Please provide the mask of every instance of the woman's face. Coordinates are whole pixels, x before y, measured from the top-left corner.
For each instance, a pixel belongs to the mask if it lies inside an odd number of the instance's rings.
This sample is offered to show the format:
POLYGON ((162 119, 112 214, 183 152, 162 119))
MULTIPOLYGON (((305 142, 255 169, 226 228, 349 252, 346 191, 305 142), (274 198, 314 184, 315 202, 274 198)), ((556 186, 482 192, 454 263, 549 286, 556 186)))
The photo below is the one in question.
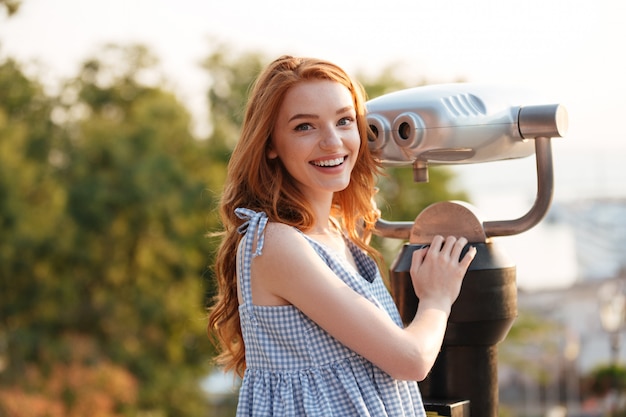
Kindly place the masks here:
POLYGON ((323 198, 348 186, 352 170, 355 164, 360 145, 360 137, 356 120, 356 114, 350 90, 338 82, 326 80, 313 80, 299 83, 290 88, 281 104, 267 153, 269 159, 279 158, 302 192, 308 199, 323 198))

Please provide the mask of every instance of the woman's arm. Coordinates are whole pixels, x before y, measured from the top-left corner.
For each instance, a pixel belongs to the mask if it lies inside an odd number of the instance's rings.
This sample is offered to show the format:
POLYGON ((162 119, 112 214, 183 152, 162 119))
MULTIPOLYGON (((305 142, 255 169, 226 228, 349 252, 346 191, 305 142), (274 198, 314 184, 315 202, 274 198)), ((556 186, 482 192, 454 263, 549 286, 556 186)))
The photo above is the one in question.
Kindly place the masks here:
POLYGON ((255 304, 266 305, 292 304, 343 344, 366 358, 396 379, 421 380, 425 378, 434 363, 441 346, 451 306, 458 295, 464 274, 475 253, 471 251, 459 262, 460 251, 467 242, 463 239, 435 237, 430 249, 415 251, 411 271, 411 275, 416 294, 420 299, 419 308, 413 321, 404 329, 398 327, 384 311, 353 290, 331 271, 302 235, 290 227, 270 222, 266 228, 263 255, 255 258, 252 263, 252 296, 255 304))

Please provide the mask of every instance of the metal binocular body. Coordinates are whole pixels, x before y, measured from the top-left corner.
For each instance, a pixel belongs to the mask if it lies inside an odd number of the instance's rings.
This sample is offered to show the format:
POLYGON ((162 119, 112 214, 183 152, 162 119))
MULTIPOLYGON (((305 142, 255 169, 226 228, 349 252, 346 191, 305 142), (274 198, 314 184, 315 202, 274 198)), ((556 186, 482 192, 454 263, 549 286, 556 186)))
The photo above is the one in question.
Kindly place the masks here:
POLYGON ((457 417, 498 417, 497 346, 506 336, 517 315, 516 265, 493 243, 491 237, 514 235, 530 229, 544 217, 551 203, 553 188, 551 137, 562 137, 567 129, 567 113, 562 105, 537 103, 532 96, 519 90, 490 86, 467 84, 446 84, 413 88, 385 95, 367 102, 368 122, 371 130, 370 147, 385 166, 411 165, 416 183, 427 181, 429 165, 479 163, 525 157, 535 154, 537 165, 537 197, 529 211, 517 220, 483 221, 476 215, 473 207, 467 203, 445 201, 434 203, 418 214, 414 221, 378 221, 374 232, 383 237, 408 240, 392 265, 390 275, 391 292, 405 323, 411 322, 420 303, 414 293, 409 272, 413 251, 429 244, 435 235, 465 236, 478 251, 465 276, 459 296, 452 307, 441 351, 430 374, 420 385, 427 412, 457 417))

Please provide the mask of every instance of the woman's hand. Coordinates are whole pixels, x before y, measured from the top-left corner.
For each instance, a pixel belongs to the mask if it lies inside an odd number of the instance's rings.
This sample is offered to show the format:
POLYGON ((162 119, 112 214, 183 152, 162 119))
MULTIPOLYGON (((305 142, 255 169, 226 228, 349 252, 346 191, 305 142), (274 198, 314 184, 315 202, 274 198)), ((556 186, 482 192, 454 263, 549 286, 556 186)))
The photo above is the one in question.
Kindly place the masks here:
POLYGON ((410 272, 415 293, 420 301, 420 307, 426 304, 432 307, 442 309, 448 313, 459 294, 463 278, 476 253, 476 249, 472 247, 461 259, 462 250, 468 242, 464 237, 458 238, 450 236, 445 239, 441 236, 434 236, 430 246, 417 250, 413 254, 410 272))

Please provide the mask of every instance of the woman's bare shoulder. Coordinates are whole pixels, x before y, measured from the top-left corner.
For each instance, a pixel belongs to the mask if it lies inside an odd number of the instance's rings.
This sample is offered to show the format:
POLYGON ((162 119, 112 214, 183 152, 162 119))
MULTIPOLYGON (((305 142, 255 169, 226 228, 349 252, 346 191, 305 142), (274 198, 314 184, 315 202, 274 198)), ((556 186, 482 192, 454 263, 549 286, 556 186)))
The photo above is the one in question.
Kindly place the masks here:
POLYGON ((258 305, 277 305, 294 304, 291 293, 298 292, 299 282, 307 276, 307 272, 312 270, 318 261, 313 250, 304 237, 297 229, 284 224, 271 222, 267 224, 265 231, 265 239, 261 256, 255 257, 252 263, 252 288, 253 298, 258 305))
POLYGON ((266 251, 270 254, 278 253, 279 255, 286 252, 291 252, 294 250, 302 250, 303 247, 310 247, 303 235, 299 230, 292 226, 277 222, 269 222, 266 227, 265 234, 264 252, 266 251))

